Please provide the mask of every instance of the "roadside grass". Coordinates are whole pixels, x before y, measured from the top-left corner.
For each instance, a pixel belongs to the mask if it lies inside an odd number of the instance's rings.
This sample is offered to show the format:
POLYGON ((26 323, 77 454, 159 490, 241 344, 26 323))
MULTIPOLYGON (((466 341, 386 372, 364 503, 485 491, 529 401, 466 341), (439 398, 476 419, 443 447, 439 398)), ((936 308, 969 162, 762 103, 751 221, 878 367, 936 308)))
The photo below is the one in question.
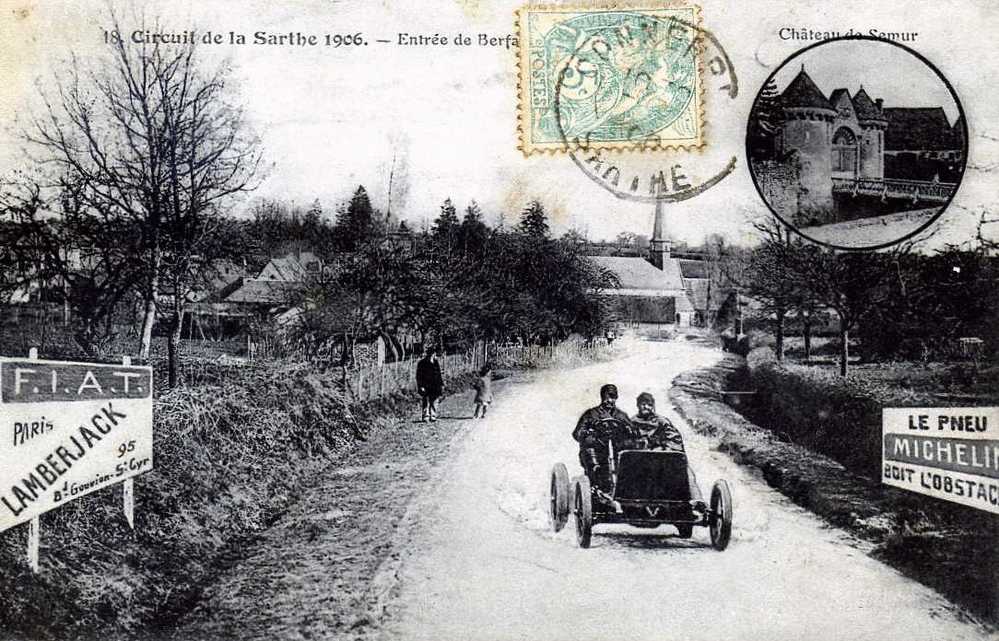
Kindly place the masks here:
POLYGON ((876 545, 871 554, 982 616, 999 622, 999 603, 995 598, 995 578, 999 565, 999 517, 986 512, 882 485, 881 481, 881 408, 886 407, 997 405, 997 368, 994 364, 954 363, 866 363, 853 366, 848 377, 840 377, 835 366, 793 363, 777 366, 766 347, 752 351, 746 360, 731 355, 719 366, 683 375, 675 381, 672 396, 695 428, 720 437, 720 448, 742 463, 759 468, 767 482, 799 504, 876 545), (730 407, 722 403, 721 389, 756 389, 755 401, 730 407))
POLYGON ((41 575, 31 575, 25 560, 25 525, 7 532, 0 541, 0 629, 28 638, 122 638, 152 623, 166 621, 189 608, 219 556, 263 530, 298 497, 311 478, 351 446, 364 429, 331 378, 320 376, 301 366, 269 369, 250 369, 219 384, 182 387, 159 395, 154 404, 155 470, 136 479, 136 530, 128 529, 121 511, 121 491, 118 486, 102 490, 42 516, 41 575))
MULTIPOLYGON (((32 575, 26 560, 26 525, 6 531, 0 539, 0 639, 127 639, 170 630, 201 601, 204 590, 256 540, 309 493, 320 477, 339 465, 360 440, 398 425, 396 418, 415 412, 415 392, 406 390, 363 403, 352 403, 342 389, 339 370, 319 372, 306 365, 277 362, 234 363, 192 350, 185 354, 183 385, 170 391, 163 386, 163 341, 154 342, 153 359, 157 387, 154 402, 154 470, 135 479, 136 529, 129 529, 123 516, 120 484, 89 495, 42 516, 41 574, 32 575)), ((617 357, 621 351, 616 347, 554 358, 510 360, 504 369, 572 366, 617 357)), ((462 392, 471 386, 472 373, 447 380, 448 393, 462 392)), ((40 354, 40 358, 80 358, 68 351, 40 354)))

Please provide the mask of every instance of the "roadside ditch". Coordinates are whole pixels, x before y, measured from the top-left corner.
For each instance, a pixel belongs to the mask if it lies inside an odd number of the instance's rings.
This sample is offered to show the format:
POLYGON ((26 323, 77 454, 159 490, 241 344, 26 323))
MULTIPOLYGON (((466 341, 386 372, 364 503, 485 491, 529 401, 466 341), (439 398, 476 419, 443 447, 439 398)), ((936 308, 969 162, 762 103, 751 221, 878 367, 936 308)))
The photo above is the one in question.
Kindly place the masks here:
MULTIPOLYGON (((718 438, 718 449, 730 455, 736 462, 758 469, 767 483, 799 505, 872 545, 870 555, 937 591, 978 617, 993 624, 999 619, 999 593, 996 582, 996 570, 999 566, 999 533, 992 515, 882 485, 879 480, 855 473, 832 458, 793 442, 781 430, 763 428, 746 417, 752 414, 752 395, 725 394, 728 390, 751 391, 753 383, 743 357, 727 354, 718 365, 682 374, 674 379, 669 397, 679 413, 700 433, 718 438)), ((779 426, 780 416, 771 416, 771 426, 779 426)))

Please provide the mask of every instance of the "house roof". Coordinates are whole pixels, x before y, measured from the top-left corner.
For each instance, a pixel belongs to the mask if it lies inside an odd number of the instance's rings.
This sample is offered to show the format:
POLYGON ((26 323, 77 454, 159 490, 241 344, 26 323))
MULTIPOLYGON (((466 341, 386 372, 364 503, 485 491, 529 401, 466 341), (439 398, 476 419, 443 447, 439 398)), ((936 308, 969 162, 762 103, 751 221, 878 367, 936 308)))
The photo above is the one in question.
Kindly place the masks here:
POLYGON ((789 84, 781 95, 779 101, 780 105, 786 108, 819 108, 834 111, 833 107, 803 68, 789 84))
POLYGON ((241 285, 225 298, 224 302, 251 304, 279 304, 292 302, 301 294, 303 287, 300 282, 275 280, 243 279, 241 285))
POLYGON ((962 146, 960 138, 955 137, 944 110, 939 106, 929 108, 885 108, 884 112, 888 125, 885 135, 885 149, 896 151, 908 150, 927 151, 960 149, 962 146))
POLYGON ((682 275, 684 279, 697 278, 708 278, 707 267, 705 261, 693 259, 682 259, 678 259, 682 275))
POLYGON ((620 289, 683 291, 683 282, 678 259, 666 259, 664 269, 660 270, 643 258, 636 257, 592 256, 588 258, 597 264, 610 270, 616 275, 620 283, 620 289))
POLYGON ((292 255, 276 258, 272 258, 264 268, 262 269, 258 278, 268 271, 272 272, 274 276, 273 280, 292 281, 299 281, 304 280, 309 271, 307 267, 308 265, 320 262, 317 256, 311 252, 302 252, 297 255, 292 255))
POLYGON ((203 284, 189 297, 191 301, 208 302, 220 300, 233 290, 232 285, 248 275, 245 267, 230 260, 225 259, 213 260, 205 269, 203 284))

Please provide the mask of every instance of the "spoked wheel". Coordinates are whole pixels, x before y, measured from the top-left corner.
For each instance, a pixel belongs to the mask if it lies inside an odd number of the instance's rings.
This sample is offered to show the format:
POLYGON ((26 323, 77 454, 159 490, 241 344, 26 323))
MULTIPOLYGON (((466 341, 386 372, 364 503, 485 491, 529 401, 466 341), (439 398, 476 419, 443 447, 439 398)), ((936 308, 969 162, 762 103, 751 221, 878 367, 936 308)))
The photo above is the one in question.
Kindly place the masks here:
POLYGON ((733 515, 732 500, 730 491, 726 481, 720 479, 713 485, 710 502, 711 515, 710 534, 712 546, 719 551, 725 550, 730 540, 733 515))
POLYGON ((567 521, 570 507, 570 483, 568 473, 564 464, 558 462, 552 469, 550 484, 550 504, 549 517, 554 532, 559 532, 565 525, 567 521))
POLYGON ((590 546, 592 529, 592 497, 589 479, 584 476, 578 479, 575 486, 574 507, 577 542, 581 548, 587 548, 590 546))

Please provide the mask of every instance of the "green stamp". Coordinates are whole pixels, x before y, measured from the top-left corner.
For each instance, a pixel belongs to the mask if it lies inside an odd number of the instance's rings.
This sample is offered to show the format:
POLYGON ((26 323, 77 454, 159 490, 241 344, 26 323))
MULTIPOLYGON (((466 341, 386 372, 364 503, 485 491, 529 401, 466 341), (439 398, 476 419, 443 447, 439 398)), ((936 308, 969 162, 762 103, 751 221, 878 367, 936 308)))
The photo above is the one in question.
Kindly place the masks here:
POLYGON ((701 147, 703 139, 700 50, 698 32, 699 10, 693 6, 651 9, 619 8, 577 10, 550 7, 526 8, 519 10, 519 109, 520 149, 527 155, 539 151, 571 151, 578 148, 634 150, 701 147))

